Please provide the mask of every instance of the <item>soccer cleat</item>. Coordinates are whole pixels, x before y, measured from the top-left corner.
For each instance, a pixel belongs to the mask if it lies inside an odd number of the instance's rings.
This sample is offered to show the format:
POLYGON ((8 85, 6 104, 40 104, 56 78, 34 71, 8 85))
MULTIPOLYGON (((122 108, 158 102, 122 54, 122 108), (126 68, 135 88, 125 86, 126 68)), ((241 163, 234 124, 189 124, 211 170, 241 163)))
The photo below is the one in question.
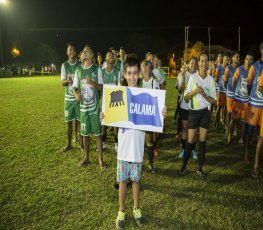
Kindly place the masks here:
POLYGON ((179 155, 179 159, 183 159, 184 154, 184 150, 181 150, 180 154, 179 155))
POLYGON ((198 170, 197 173, 198 176, 202 179, 206 179, 207 178, 206 173, 205 175, 202 171, 198 170))
POLYGON ((144 221, 144 219, 140 210, 140 208, 135 208, 133 209, 133 213, 135 220, 135 221, 137 225, 138 227, 139 225, 139 227, 143 225, 144 221))
POLYGON ((123 229, 124 228, 125 216, 125 212, 119 211, 118 214, 116 221, 116 228, 119 229, 123 229))
POLYGON ((155 172, 155 168, 153 164, 150 164, 149 167, 150 172, 154 174, 155 172))
POLYGON ((194 150, 192 150, 192 155, 193 159, 197 160, 198 158, 198 152, 194 150))

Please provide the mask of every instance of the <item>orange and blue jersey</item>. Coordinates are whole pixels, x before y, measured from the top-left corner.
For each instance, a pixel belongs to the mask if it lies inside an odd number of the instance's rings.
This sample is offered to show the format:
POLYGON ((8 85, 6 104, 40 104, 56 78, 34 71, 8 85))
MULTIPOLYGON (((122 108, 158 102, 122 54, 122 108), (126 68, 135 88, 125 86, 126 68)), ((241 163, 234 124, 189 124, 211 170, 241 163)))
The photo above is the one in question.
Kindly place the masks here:
POLYGON ((227 82, 227 97, 230 98, 234 98, 234 94, 232 85, 232 81, 234 73, 237 68, 238 67, 234 67, 231 63, 231 65, 228 65, 225 70, 224 77, 223 81, 226 82, 227 82))
POLYGON ((252 107, 259 108, 263 108, 263 94, 257 90, 258 84, 258 80, 263 70, 263 62, 262 62, 259 60, 252 64, 252 65, 249 70, 248 75, 247 81, 247 85, 252 86, 249 101, 249 105, 252 107))
POLYGON ((225 70, 225 67, 221 65, 220 64, 216 70, 215 75, 215 79, 218 84, 218 91, 221 93, 226 93, 226 88, 224 87, 223 78, 225 70))
POLYGON ((242 66, 238 67, 235 72, 233 77, 237 79, 238 79, 236 85, 235 93, 234 97, 234 101, 236 101, 242 103, 248 103, 249 99, 247 88, 247 82, 248 70, 246 69, 245 68, 243 64, 242 66))

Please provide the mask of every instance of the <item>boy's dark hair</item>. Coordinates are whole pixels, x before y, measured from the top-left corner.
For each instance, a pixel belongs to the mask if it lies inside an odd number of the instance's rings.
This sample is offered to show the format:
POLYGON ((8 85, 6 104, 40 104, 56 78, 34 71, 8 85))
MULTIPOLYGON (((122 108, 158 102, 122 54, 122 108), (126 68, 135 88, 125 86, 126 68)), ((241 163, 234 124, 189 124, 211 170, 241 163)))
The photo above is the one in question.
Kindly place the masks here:
POLYGON ((124 72, 126 72, 128 66, 129 67, 136 67, 137 65, 139 72, 140 70, 140 61, 137 57, 131 56, 127 58, 124 64, 124 72))
POLYGON ((222 55, 223 58, 225 56, 230 57, 230 53, 228 52, 223 52, 222 55))
POLYGON ((98 51, 97 56, 103 56, 101 52, 99 52, 98 51))

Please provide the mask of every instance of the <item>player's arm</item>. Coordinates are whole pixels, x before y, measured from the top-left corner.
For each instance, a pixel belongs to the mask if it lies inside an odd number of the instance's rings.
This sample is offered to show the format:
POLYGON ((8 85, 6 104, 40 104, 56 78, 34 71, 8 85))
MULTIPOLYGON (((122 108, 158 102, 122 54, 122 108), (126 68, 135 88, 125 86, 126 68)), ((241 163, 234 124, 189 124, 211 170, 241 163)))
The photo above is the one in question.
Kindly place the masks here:
POLYGON ((67 76, 66 71, 64 65, 65 64, 62 64, 61 69, 61 80, 62 86, 66 86, 73 83, 72 79, 70 78, 71 79, 67 79, 67 76))
POLYGON ((253 65, 249 68, 247 80, 247 85, 248 95, 250 95, 252 87, 252 83, 255 75, 255 70, 253 65))
POLYGON ((229 69, 230 68, 226 67, 223 77, 224 86, 226 89, 227 85, 227 84, 229 76, 229 69))
POLYGON ((219 79, 219 69, 217 68, 214 73, 216 83, 218 83, 219 79))
POLYGON ((238 67, 234 73, 232 80, 232 84, 233 92, 235 92, 237 82, 239 78, 240 74, 239 68, 238 67))
POLYGON ((258 81, 258 85, 257 90, 262 93, 263 93, 263 70, 262 73, 259 78, 258 81))
POLYGON ((80 91, 78 90, 79 86, 79 80, 77 76, 77 70, 75 73, 74 80, 72 86, 74 96, 77 102, 81 101, 82 97, 80 91))

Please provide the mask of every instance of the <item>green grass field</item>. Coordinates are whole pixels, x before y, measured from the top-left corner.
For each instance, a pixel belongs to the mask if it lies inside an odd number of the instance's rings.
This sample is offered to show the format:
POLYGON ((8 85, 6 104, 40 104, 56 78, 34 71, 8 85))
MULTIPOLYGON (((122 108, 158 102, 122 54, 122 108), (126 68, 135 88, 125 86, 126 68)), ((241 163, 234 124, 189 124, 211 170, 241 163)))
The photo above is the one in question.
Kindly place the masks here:
MULTIPOLYGON (((59 77, 33 77, 31 78, 18 78, 0 79, 0 123, 0 229, 115 229, 115 220, 118 209, 118 192, 113 189, 113 185, 116 179, 116 154, 114 150, 113 138, 110 138, 105 151, 105 161, 109 168, 105 171, 100 170, 95 149, 95 140, 92 138, 91 163, 86 169, 78 166, 83 156, 78 146, 66 153, 62 153, 61 149, 66 145, 66 126, 63 113, 64 93, 59 77)), ((165 131, 159 144, 160 151, 156 163, 157 171, 155 175, 149 173, 146 153, 142 175, 142 191, 140 195, 141 208, 146 218, 146 223, 141 229, 263 229, 263 189, 262 178, 255 180, 250 178, 249 173, 251 166, 244 166, 242 162, 242 147, 236 143, 226 146, 223 129, 217 131, 211 126, 207 143, 207 155, 204 170, 209 175, 208 180, 202 181, 195 175, 197 164, 193 159, 189 162, 187 175, 183 178, 177 176, 182 162, 178 158, 180 147, 179 143, 175 139, 176 127, 171 125, 174 112, 177 94, 174 87, 175 79, 168 79, 166 104, 168 108, 165 131)), ((131 188, 127 194, 126 229, 137 229, 132 216, 132 208, 133 202, 131 188)), ((255 149, 255 140, 250 147, 250 152, 253 160, 255 149)))

